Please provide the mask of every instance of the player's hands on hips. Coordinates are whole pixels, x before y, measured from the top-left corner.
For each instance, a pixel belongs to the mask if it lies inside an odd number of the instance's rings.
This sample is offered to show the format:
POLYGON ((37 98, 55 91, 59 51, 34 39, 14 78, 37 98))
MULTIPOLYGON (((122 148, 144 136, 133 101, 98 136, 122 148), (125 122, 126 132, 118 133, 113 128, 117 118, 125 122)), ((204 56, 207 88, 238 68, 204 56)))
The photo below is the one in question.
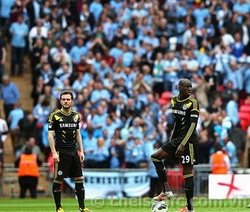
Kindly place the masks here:
POLYGON ((176 158, 177 157, 181 157, 183 155, 185 147, 181 144, 180 144, 177 149, 175 153, 176 158))
POLYGON ((85 157, 84 153, 83 152, 79 152, 80 161, 83 162, 85 157))
POLYGON ((55 151, 52 155, 53 156, 53 160, 56 164, 57 163, 60 161, 59 156, 60 155, 56 152, 55 151))

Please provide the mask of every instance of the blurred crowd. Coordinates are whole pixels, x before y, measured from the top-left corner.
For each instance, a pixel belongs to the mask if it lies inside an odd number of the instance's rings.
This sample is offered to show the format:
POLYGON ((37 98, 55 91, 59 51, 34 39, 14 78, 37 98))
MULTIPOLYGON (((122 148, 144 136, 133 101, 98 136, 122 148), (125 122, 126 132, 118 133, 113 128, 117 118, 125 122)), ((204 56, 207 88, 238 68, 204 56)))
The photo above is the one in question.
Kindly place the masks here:
POLYGON ((0 126, 3 135, 10 131, 14 152, 17 158, 26 144, 36 146, 34 151, 46 161, 50 154, 47 136, 47 124, 48 114, 58 108, 58 96, 64 90, 73 90, 75 97, 74 108, 82 115, 81 133, 86 154, 84 166, 90 168, 136 168, 148 166, 151 152, 170 137, 173 126, 173 119, 169 102, 171 97, 179 92, 176 86, 180 78, 189 78, 193 84, 193 94, 200 104, 200 119, 197 128, 199 135, 199 163, 209 163, 211 154, 215 151, 215 146, 219 144, 228 155, 231 163, 244 166, 243 153, 248 146, 246 142, 250 135, 250 63, 250 0, 126 0, 89 0, 0 0, 1 8, 1 30, 2 38, 0 44, 1 51, 0 55, 1 97, 4 103, 5 120, 9 130, 0 126), (30 92, 33 103, 33 111, 24 111, 20 103, 20 92, 17 87, 11 80, 11 76, 19 76, 21 81, 24 72, 23 67, 25 55, 30 59, 31 81, 33 88, 30 92), (11 57, 9 74, 4 69, 6 62, 6 48, 8 42, 10 46, 11 57))

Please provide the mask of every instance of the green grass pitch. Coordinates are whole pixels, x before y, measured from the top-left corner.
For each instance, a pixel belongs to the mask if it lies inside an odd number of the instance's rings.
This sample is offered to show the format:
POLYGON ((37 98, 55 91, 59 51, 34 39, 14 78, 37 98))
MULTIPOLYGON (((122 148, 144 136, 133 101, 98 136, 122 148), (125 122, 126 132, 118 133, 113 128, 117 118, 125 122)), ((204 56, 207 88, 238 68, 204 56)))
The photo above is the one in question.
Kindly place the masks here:
MULTIPOLYGON (((86 200, 86 206, 94 212, 151 212, 152 199, 146 198, 135 198, 113 199, 98 199, 86 200)), ((0 198, 0 212, 51 212, 55 211, 53 199, 51 198, 40 198, 35 199, 25 198, 27 199, 9 198, 0 198)), ((250 211, 250 209, 246 208, 246 205, 250 203, 250 199, 241 199, 219 200, 209 200, 206 198, 195 198, 194 201, 195 208, 195 212, 239 212, 250 211)), ((62 198, 62 204, 65 212, 78 212, 77 204, 77 200, 73 198, 62 198)), ((169 207, 168 212, 174 212, 183 207, 185 203, 185 198, 178 197, 170 201, 166 201, 169 207)))

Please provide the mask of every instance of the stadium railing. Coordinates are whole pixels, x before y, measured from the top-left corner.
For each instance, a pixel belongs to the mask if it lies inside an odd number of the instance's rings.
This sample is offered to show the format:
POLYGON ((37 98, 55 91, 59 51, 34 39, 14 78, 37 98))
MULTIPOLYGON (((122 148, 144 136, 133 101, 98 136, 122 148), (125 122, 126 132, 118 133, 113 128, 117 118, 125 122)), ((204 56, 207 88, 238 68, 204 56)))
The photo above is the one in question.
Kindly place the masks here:
MULTIPOLYGON (((0 182, 0 196, 7 196, 12 198, 18 196, 19 184, 18 186, 17 168, 15 168, 13 164, 5 164, 3 168, 3 174, 2 179, 0 182)), ((208 164, 199 164, 194 167, 195 194, 197 196, 208 197, 208 177, 210 173, 211 166, 208 164)), ((184 195, 184 191, 183 187, 184 185, 184 181, 182 175, 182 171, 180 168, 168 169, 168 177, 169 183, 172 189, 176 195, 184 195)), ((40 193, 42 195, 49 195, 49 179, 48 181, 49 168, 47 163, 43 163, 43 164, 40 168, 40 172, 41 176, 39 180, 43 186, 45 191, 40 193)), ((250 174, 250 168, 242 168, 237 165, 232 166, 233 173, 240 174, 250 174)), ((110 168, 107 172, 113 172, 110 168)), ((88 170, 94 171, 92 168, 88 170)), ((101 170, 96 170, 97 172, 101 170)), ((119 170, 122 171, 124 170, 119 170)))

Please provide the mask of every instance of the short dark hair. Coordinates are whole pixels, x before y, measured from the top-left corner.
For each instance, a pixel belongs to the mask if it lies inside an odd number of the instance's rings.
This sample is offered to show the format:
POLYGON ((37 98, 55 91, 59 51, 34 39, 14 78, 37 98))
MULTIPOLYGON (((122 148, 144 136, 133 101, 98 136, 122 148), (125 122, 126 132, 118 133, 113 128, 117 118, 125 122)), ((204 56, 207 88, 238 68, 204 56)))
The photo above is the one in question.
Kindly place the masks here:
POLYGON ((215 152, 220 151, 223 149, 222 147, 219 143, 214 146, 215 152))
POLYGON ((25 148, 23 153, 26 154, 32 154, 32 147, 29 145, 28 144, 25 148))
POLYGON ((72 92, 67 90, 68 91, 63 91, 60 95, 60 100, 63 95, 68 95, 69 94, 70 95, 72 100, 74 99, 73 93, 72 92))

